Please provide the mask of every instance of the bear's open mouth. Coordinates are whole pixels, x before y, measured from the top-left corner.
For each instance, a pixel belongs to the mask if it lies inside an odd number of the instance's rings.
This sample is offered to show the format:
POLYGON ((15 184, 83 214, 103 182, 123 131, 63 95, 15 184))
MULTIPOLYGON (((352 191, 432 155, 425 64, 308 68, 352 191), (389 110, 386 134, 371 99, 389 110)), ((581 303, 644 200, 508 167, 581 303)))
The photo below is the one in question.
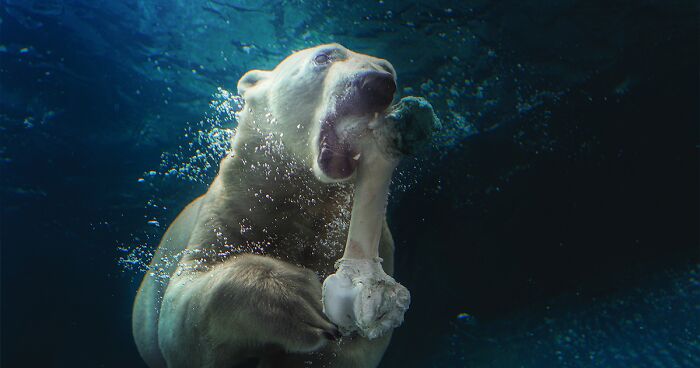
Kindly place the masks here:
POLYGON ((347 178, 353 174, 357 166, 357 160, 359 157, 356 146, 350 139, 341 139, 336 131, 337 117, 332 116, 326 118, 321 121, 319 140, 319 154, 317 160, 319 167, 325 175, 335 180, 339 180, 347 178))
POLYGON ((317 163, 324 175, 331 179, 336 180, 348 179, 356 171, 362 152, 360 142, 364 139, 375 136, 374 130, 382 125, 382 121, 388 110, 380 112, 375 112, 371 114, 353 115, 339 117, 334 115, 325 118, 321 120, 320 130, 318 140, 318 152, 317 163))
POLYGON ((387 72, 371 70, 361 72, 348 79, 341 89, 341 94, 332 97, 331 110, 325 117, 321 119, 318 145, 319 153, 317 159, 317 164, 324 174, 334 180, 340 180, 348 178, 355 172, 361 152, 357 149, 357 142, 368 130, 371 121, 384 114, 392 102, 396 88, 394 76, 387 72))

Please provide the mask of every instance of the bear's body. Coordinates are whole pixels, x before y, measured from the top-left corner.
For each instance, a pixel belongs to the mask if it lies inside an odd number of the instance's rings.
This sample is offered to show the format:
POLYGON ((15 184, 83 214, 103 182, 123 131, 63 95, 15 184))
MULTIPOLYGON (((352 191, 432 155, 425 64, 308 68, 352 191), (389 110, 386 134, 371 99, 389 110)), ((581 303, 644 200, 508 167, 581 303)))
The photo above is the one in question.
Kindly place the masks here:
MULTIPOLYGON (((240 80, 238 88, 245 101, 233 145, 233 153, 222 160, 218 175, 206 193, 185 208, 166 231, 150 267, 169 277, 166 281, 147 275, 142 282, 134 307, 133 332, 140 352, 150 367, 232 367, 251 358, 260 359, 259 367, 296 367, 313 362, 312 367, 376 367, 390 341, 390 333, 371 341, 358 336, 340 337, 338 330, 324 315, 321 304, 321 280, 334 271, 334 263, 343 254, 352 203, 352 175, 358 155, 352 141, 353 133, 390 105, 395 88, 395 71, 385 60, 355 53, 336 44, 300 51, 287 58, 272 71, 251 71, 240 80)), ((393 275, 393 239, 384 221, 379 253, 385 273, 393 275)))

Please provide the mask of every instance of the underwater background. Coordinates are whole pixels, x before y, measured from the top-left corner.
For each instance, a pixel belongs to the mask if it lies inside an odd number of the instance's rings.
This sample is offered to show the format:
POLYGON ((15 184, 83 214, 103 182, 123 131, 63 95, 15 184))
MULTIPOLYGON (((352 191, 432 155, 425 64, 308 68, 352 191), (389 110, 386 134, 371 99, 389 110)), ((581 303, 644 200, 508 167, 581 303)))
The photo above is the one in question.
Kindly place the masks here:
POLYGON ((387 217, 396 241, 396 278, 412 292, 412 304, 380 367, 700 367, 700 185, 699 2, 687 0, 376 1, 120 0, 0 0, 0 116, 1 366, 6 367, 143 367, 131 336, 131 308, 137 287, 161 235, 183 206, 205 191, 227 146, 241 101, 234 95, 236 82, 246 70, 271 68, 293 51, 331 41, 391 61, 398 72, 400 94, 428 97, 444 125, 427 152, 403 162, 395 181, 387 217))

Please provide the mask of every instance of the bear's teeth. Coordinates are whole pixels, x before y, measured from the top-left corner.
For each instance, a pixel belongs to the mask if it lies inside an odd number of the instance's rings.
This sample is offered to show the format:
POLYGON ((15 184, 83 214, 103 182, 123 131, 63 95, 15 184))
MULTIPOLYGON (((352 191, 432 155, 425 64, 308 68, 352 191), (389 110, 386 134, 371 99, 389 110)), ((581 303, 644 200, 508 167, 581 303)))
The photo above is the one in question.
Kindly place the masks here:
POLYGON ((357 159, 358 161, 361 155, 361 153, 359 153, 352 158, 357 161, 357 159))

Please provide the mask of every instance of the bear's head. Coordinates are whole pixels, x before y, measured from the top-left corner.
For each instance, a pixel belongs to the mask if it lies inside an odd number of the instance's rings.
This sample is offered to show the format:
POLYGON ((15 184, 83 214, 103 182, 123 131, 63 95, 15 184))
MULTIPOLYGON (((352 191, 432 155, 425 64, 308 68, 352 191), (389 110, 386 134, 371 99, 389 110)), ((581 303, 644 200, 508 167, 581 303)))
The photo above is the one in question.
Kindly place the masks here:
POLYGON ((386 60, 354 52, 338 44, 328 44, 296 52, 284 60, 271 71, 253 70, 245 74, 238 83, 238 92, 245 101, 234 141, 234 152, 238 155, 248 156, 258 154, 262 150, 285 156, 284 161, 293 160, 313 173, 322 182, 339 182, 351 178, 356 168, 359 155, 357 141, 375 122, 379 121, 393 101, 396 88, 396 73, 392 65, 386 60))

